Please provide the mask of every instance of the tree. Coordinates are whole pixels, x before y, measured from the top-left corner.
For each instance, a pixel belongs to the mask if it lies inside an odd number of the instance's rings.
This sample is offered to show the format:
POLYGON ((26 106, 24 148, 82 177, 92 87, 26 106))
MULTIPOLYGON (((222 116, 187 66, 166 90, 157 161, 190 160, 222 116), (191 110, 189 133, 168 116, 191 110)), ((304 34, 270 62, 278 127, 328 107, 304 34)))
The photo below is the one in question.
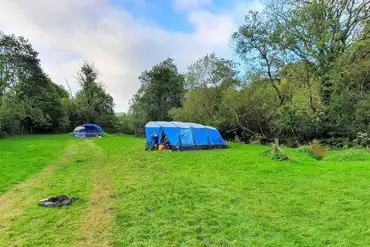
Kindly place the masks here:
POLYGON ((233 117, 230 113, 228 102, 224 100, 225 94, 228 90, 235 91, 241 87, 241 82, 237 79, 236 64, 232 61, 217 57, 214 53, 212 53, 200 58, 189 66, 186 76, 186 85, 187 91, 184 96, 182 107, 172 109, 170 114, 174 120, 192 122, 197 122, 217 127, 220 131, 224 133, 230 129, 233 117))
POLYGON ((238 75, 235 69, 236 65, 233 61, 222 58, 217 57, 215 53, 211 53, 199 59, 193 63, 188 67, 188 71, 186 75, 186 85, 187 89, 201 88, 205 88, 214 87, 216 93, 220 96, 220 92, 223 88, 231 86, 231 84, 235 83, 235 77, 238 75))
POLYGON ((181 106, 181 100, 184 90, 184 77, 178 72, 177 68, 172 59, 169 58, 155 66, 150 70, 145 70, 139 78, 141 86, 137 93, 134 96, 131 103, 130 110, 132 114, 136 134, 140 134, 146 122, 151 121, 167 121, 171 120, 169 112, 172 108, 181 106))
POLYGON ((40 63, 37 52, 33 49, 31 44, 25 38, 12 35, 7 35, 0 32, 0 130, 1 136, 26 132, 57 132, 66 131, 83 122, 94 122, 100 124, 106 128, 114 127, 116 120, 113 109, 114 105, 113 98, 107 94, 98 80, 98 72, 92 65, 85 63, 78 74, 77 78, 81 88, 75 99, 61 86, 55 84, 43 70, 40 63))
MULTIPOLYGON (((368 98, 368 70, 370 35, 369 2, 364 0, 317 0, 313 1, 297 0, 270 0, 262 12, 250 12, 246 17, 244 23, 233 36, 236 51, 244 61, 251 63, 249 69, 249 80, 253 83, 256 79, 269 82, 279 99, 279 105, 273 118, 267 121, 274 129, 273 134, 302 141, 318 138, 344 138, 353 139, 356 129, 366 128, 367 123, 362 120, 356 112, 368 113, 367 109, 364 105, 368 98), (356 123, 361 127, 355 127, 356 123)), ((262 103, 266 99, 259 99, 262 103)))
POLYGON ((333 83, 331 77, 331 71, 339 69, 335 67, 336 60, 356 43, 364 37, 364 33, 368 34, 368 30, 364 28, 370 17, 369 13, 370 7, 368 0, 321 0, 306 2, 302 1, 278 1, 271 5, 271 9, 274 9, 273 13, 274 19, 277 22, 278 30, 284 32, 279 32, 278 42, 286 49, 292 52, 300 58, 306 61, 313 61, 316 66, 315 68, 321 79, 322 87, 322 96, 325 103, 329 104, 333 83))
POLYGON ((279 74, 280 70, 286 62, 285 53, 279 49, 279 44, 275 42, 274 35, 277 31, 275 26, 270 22, 270 19, 267 13, 261 13, 250 11, 249 13, 245 18, 245 24, 239 27, 238 31, 234 33, 232 37, 235 45, 235 49, 242 59, 248 63, 249 65, 248 69, 263 78, 267 79, 272 87, 275 91, 280 104, 283 104, 284 100, 279 89, 280 79, 279 74))
POLYGON ((34 50, 29 42, 25 38, 21 37, 17 37, 14 35, 7 35, 0 31, 0 96, 10 87, 16 85, 20 81, 29 81, 34 75, 36 69, 36 73, 39 73, 40 66, 40 62, 38 57, 38 53, 34 50))
POLYGON ((141 86, 131 100, 129 113, 115 116, 113 98, 107 93, 99 80, 99 73, 93 65, 85 62, 77 76, 80 89, 74 97, 68 94, 64 88, 55 84, 42 69, 37 53, 25 38, 0 33, 0 136, 25 132, 66 131, 84 122, 98 123, 107 130, 141 135, 145 124, 149 121, 167 121, 176 120, 188 122, 197 122, 217 127, 226 138, 233 138, 235 134, 244 141, 253 140, 257 137, 276 137, 288 144, 304 143, 316 139, 334 146, 343 146, 344 141, 352 141, 358 136, 370 134, 370 15, 369 0, 269 0, 262 12, 248 12, 245 21, 232 36, 235 51, 246 65, 246 78, 244 82, 239 78, 240 67, 233 61, 218 57, 215 53, 208 54, 189 65, 185 75, 180 74, 172 59, 168 59, 143 72, 139 78, 141 86))
POLYGON ((77 80, 81 88, 76 95, 76 104, 77 108, 73 107, 75 112, 77 109, 80 113, 80 123, 94 123, 101 124, 102 127, 110 128, 113 124, 114 119, 114 103, 113 99, 104 89, 102 85, 98 80, 99 78, 99 74, 96 68, 91 64, 85 61, 82 66, 80 71, 77 76, 77 80), (108 118, 113 119, 112 121, 105 121, 108 118))
POLYGON ((183 101, 182 107, 177 108, 173 108, 170 112, 171 117, 175 120, 179 121, 190 122, 196 122, 210 125, 214 125, 214 121, 217 117, 215 109, 220 106, 220 103, 222 99, 217 97, 217 93, 215 88, 195 88, 189 91, 188 91, 183 101))
POLYGON ((41 67, 37 52, 33 49, 31 44, 25 38, 12 35, 6 35, 0 32, 0 96, 10 92, 14 93, 20 105, 24 105, 25 115, 20 120, 21 129, 32 132, 35 131, 59 131, 66 128, 68 124, 67 118, 65 112, 62 108, 61 99, 64 96, 62 88, 54 84, 44 72, 41 67))
POLYGON ((130 135, 135 133, 132 124, 132 117, 130 114, 126 113, 120 113, 122 114, 117 114, 116 130, 120 133, 123 134, 130 134, 130 135))
POLYGON ((274 123, 280 103, 276 99, 276 92, 270 85, 270 81, 254 76, 249 85, 242 88, 242 90, 229 90, 225 96, 224 100, 226 104, 228 111, 233 114, 231 115, 232 123, 232 130, 237 132, 238 136, 247 141, 257 136, 263 136, 267 137, 271 135, 275 134, 275 127, 274 123))
POLYGON ((282 101, 277 85, 279 81, 278 76, 283 61, 294 62, 303 61, 307 64, 312 63, 322 85, 322 96, 325 103, 329 103, 332 90, 331 71, 335 70, 335 61, 355 43, 367 37, 366 33, 370 32, 365 28, 369 18, 369 4, 367 0, 320 0, 310 1, 300 0, 296 1, 290 0, 276 0, 270 2, 262 13, 250 12, 246 17, 245 22, 233 36, 236 46, 236 51, 241 57, 250 59, 253 53, 259 54, 259 61, 264 69, 259 70, 266 74, 280 99, 282 101))
POLYGON ((368 108, 366 105, 369 101, 370 96, 370 76, 369 72, 370 62, 370 39, 369 42, 360 41, 355 44, 344 54, 340 57, 335 66, 341 69, 332 75, 333 81, 333 90, 330 103, 327 114, 329 121, 324 122, 327 131, 334 135, 352 139, 356 136, 358 132, 364 132, 368 131, 368 119, 370 119, 368 108))
POLYGON ((20 134, 21 130, 21 121, 25 118, 26 114, 25 109, 25 105, 21 102, 18 101, 14 92, 15 91, 10 91, 3 94, 0 98, 1 102, 0 103, 0 137, 11 135, 20 134))

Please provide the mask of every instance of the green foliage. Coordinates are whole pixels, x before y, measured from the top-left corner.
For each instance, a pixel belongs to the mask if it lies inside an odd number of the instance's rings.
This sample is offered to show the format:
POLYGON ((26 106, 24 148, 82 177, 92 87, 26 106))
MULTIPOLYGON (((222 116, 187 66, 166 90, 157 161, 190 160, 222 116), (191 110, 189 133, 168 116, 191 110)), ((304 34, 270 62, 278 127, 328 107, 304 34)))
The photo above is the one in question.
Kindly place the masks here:
POLYGON ((327 148, 321 144, 318 140, 314 140, 307 146, 307 150, 309 154, 313 157, 318 160, 321 160, 326 156, 327 152, 327 148))
POLYGON ((350 142, 348 138, 344 137, 337 136, 333 136, 328 138, 322 139, 322 144, 327 145, 332 148, 341 148, 348 147, 350 144, 350 142))
POLYGON ((355 127, 354 131, 365 131, 369 133, 370 133, 370 95, 368 95, 366 99, 360 100, 356 106, 354 120, 355 127))
POLYGON ((362 132, 358 132, 360 133, 357 133, 356 139, 354 141, 355 145, 359 146, 360 147, 370 147, 370 135, 368 133, 362 132))
POLYGON ((265 9, 259 13, 253 12, 248 13, 243 24, 233 36, 236 51, 247 64, 251 75, 250 79, 252 83, 261 79, 274 90, 279 99, 279 107, 275 108, 276 112, 269 121, 272 131, 266 131, 263 127, 259 132, 264 136, 263 132, 286 138, 293 138, 301 142, 309 141, 315 138, 325 139, 332 138, 353 140, 358 131, 368 130, 370 116, 368 112, 370 87, 368 73, 370 57, 369 4, 352 1, 277 1, 268 1, 265 9))
POLYGON ((104 132, 112 133, 116 133, 117 131, 116 127, 117 121, 118 121, 116 116, 113 114, 108 114, 100 113, 102 114, 98 116, 94 122, 103 128, 104 132))
POLYGON ((179 108, 173 108, 170 112, 170 116, 174 119, 178 121, 182 121, 187 122, 191 121, 205 123, 211 123, 213 118, 217 118, 216 113, 215 107, 219 107, 219 102, 220 98, 218 98, 215 92, 215 88, 197 88, 189 91, 186 95, 185 99, 183 103, 183 107, 179 108))
POLYGON ((237 135, 235 135, 235 137, 233 141, 235 143, 242 143, 241 138, 237 135))
POLYGON ((25 110, 25 106, 18 101, 14 92, 9 92, 4 94, 1 98, 0 107, 0 137, 11 135, 19 134, 21 131, 20 127, 21 125, 21 120, 25 118, 26 114, 25 110))
POLYGON ((117 119, 115 129, 116 127, 117 132, 123 134, 127 134, 131 135, 135 133, 135 131, 132 125, 132 119, 131 115, 126 113, 121 113, 123 114, 117 114, 117 119))
MULTIPOLYGON (((33 132, 34 129, 40 130, 59 129, 64 127, 64 120, 66 117, 60 103, 62 89, 54 84, 46 75, 43 71, 41 67, 37 52, 33 50, 32 46, 22 37, 16 37, 13 35, 6 35, 0 32, 0 83, 1 91, 0 96, 13 91, 20 107, 14 107, 21 112, 13 113, 19 116, 17 120, 19 127, 22 131, 28 131, 33 132)), ((10 134, 15 131, 8 130, 7 132, 10 134)), ((13 120, 13 125, 12 129, 15 129, 13 120)))
POLYGON ((174 120, 188 122, 197 122, 217 127, 224 135, 234 138, 233 134, 239 127, 235 119, 235 113, 229 109, 231 108, 229 95, 241 89, 241 84, 237 77, 237 73, 235 69, 235 64, 231 61, 218 57, 214 54, 209 54, 199 59, 189 66, 186 76, 186 92, 182 101, 182 107, 172 109, 169 114, 174 120))
POLYGON ((134 96, 131 103, 130 110, 135 134, 142 135, 144 126, 148 121, 167 121, 171 119, 169 112, 172 108, 179 107, 181 106, 181 99, 184 89, 184 79, 183 75, 179 74, 176 66, 173 60, 169 58, 159 64, 154 66, 151 70, 145 70, 138 79, 141 81, 141 86, 137 93, 134 96))
POLYGON ((31 132, 54 132, 69 131, 81 123, 91 122, 99 124, 107 131, 143 135, 143 127, 149 120, 197 122, 217 127, 225 138, 232 140, 237 136, 244 142, 250 142, 256 135, 268 138, 278 137, 288 145, 295 146, 317 139, 332 147, 346 147, 351 145, 359 132, 370 133, 370 79, 369 75, 370 59, 370 5, 365 1, 346 0, 338 1, 271 0, 266 2, 265 7, 260 12, 252 11, 246 14, 244 22, 232 36, 233 46, 245 67, 211 53, 200 58, 189 65, 184 75, 179 73, 173 59, 168 59, 143 72, 139 78, 141 86, 131 100, 129 113, 115 117, 113 99, 104 89, 97 69, 91 64, 84 62, 77 76, 80 89, 75 96, 69 95, 63 87, 54 84, 42 70, 38 54, 25 38, 0 33, 0 136, 31 132), (244 76, 239 75, 241 70, 246 71, 244 76))
POLYGON ((221 90, 229 88, 236 84, 238 86, 238 82, 235 78, 237 74, 235 69, 236 65, 233 61, 222 58, 217 57, 215 53, 211 53, 199 59, 193 63, 188 67, 188 71, 186 75, 186 79, 185 83, 187 90, 199 88, 209 88, 210 86, 215 89, 213 93, 217 95, 217 97, 221 97, 221 90))
POLYGON ((44 72, 41 67, 37 52, 32 47, 30 43, 22 37, 18 37, 0 32, 0 132, 0 136, 19 134, 27 132, 31 133, 36 132, 40 133, 47 132, 60 132, 69 131, 74 127, 82 123, 91 122, 100 123, 104 129, 113 130, 116 121, 113 109, 114 105, 112 97, 106 93, 98 80, 98 72, 91 64, 84 63, 77 77, 81 89, 77 94, 75 99, 70 99, 71 95, 61 86, 54 84, 51 80, 44 72))
POLYGON ((284 152, 278 151, 276 152, 274 152, 273 160, 284 161, 282 160, 287 160, 286 154, 282 153, 284 152))
POLYGON ((80 110, 81 117, 80 121, 84 123, 95 123, 100 124, 104 127, 113 127, 114 123, 115 122, 111 120, 115 118, 114 111, 114 104, 112 96, 106 93, 99 79, 99 73, 95 67, 91 64, 85 62, 82 66, 80 71, 77 76, 77 80, 81 88, 76 95, 76 105, 80 110))

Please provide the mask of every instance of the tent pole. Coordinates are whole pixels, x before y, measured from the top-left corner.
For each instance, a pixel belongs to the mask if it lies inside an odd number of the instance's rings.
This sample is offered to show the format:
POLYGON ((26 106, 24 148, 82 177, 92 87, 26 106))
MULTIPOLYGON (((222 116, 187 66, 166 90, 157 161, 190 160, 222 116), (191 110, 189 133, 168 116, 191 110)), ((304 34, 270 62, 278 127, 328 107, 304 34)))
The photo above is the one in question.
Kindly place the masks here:
POLYGON ((200 149, 200 145, 199 147, 198 142, 195 135, 194 128, 190 125, 189 125, 192 131, 194 143, 197 149, 199 150, 200 149))
POLYGON ((171 122, 172 124, 176 126, 178 133, 178 139, 180 146, 180 151, 182 149, 182 145, 180 133, 179 127, 173 122, 171 122))

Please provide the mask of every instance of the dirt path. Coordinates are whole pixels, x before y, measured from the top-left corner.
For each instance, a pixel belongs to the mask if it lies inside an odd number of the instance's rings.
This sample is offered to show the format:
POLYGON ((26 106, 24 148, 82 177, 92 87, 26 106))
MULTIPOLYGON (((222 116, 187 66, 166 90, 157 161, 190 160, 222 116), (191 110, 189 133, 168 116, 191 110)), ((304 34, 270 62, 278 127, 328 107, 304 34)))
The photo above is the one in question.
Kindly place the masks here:
POLYGON ((12 223, 15 219, 23 214, 23 209, 29 205, 34 204, 41 198, 35 198, 35 195, 31 191, 39 188, 41 189, 44 185, 44 183, 57 169, 71 160, 78 150, 76 144, 70 144, 66 149, 59 160, 54 164, 47 167, 27 180, 21 184, 17 185, 10 190, 4 194, 0 196, 0 235, 10 229, 12 223))
POLYGON ((75 245, 80 246, 109 246, 108 239, 112 214, 114 213, 111 181, 111 175, 107 166, 104 162, 104 154, 102 150, 94 144, 97 156, 99 160, 95 160, 98 165, 92 172, 93 180, 92 190, 87 209, 87 215, 81 227, 81 240, 75 245))

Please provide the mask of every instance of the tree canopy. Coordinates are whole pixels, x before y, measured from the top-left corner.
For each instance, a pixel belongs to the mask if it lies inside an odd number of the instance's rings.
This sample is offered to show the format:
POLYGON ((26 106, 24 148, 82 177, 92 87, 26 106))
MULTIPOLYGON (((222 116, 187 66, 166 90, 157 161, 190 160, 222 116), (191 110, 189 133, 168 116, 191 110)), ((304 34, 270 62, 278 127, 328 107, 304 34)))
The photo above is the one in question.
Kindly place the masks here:
POLYGON ((0 135, 29 132, 66 131, 83 122, 93 122, 117 132, 142 135, 144 126, 149 120, 197 122, 217 127, 226 138, 235 138, 248 142, 263 137, 278 137, 287 144, 294 146, 316 139, 338 147, 352 143, 365 143, 357 139, 370 134, 370 7, 369 0, 269 0, 261 11, 251 11, 245 15, 244 21, 231 36, 231 46, 239 57, 238 63, 218 56, 214 53, 207 54, 190 64, 184 73, 179 72, 174 60, 169 58, 142 72, 138 79, 141 85, 131 100, 129 112, 115 116, 113 98, 105 91, 97 70, 91 63, 85 62, 76 77, 80 88, 76 95, 71 95, 62 87, 54 83, 42 69, 37 53, 25 38, 0 33, 0 135))
POLYGON ((79 124, 89 122, 98 123, 106 127, 113 127, 115 123, 114 107, 113 98, 107 94, 98 80, 98 74, 96 69, 88 63, 84 63, 80 71, 76 77, 81 89, 76 93, 76 97, 70 97, 69 93, 61 86, 54 83, 43 70, 40 63, 37 52, 33 49, 31 44, 24 38, 5 34, 0 31, 0 136, 2 136, 25 133, 60 132, 69 131, 79 124))
POLYGON ((169 116, 169 112, 172 108, 181 106, 181 99, 184 89, 184 77, 179 73, 173 60, 169 58, 155 66, 150 71, 146 70, 140 75, 139 79, 141 83, 141 87, 134 96, 131 103, 130 111, 133 116, 133 119, 136 133, 143 133, 143 125, 149 121, 155 121, 159 120, 166 121, 173 119, 169 116))

